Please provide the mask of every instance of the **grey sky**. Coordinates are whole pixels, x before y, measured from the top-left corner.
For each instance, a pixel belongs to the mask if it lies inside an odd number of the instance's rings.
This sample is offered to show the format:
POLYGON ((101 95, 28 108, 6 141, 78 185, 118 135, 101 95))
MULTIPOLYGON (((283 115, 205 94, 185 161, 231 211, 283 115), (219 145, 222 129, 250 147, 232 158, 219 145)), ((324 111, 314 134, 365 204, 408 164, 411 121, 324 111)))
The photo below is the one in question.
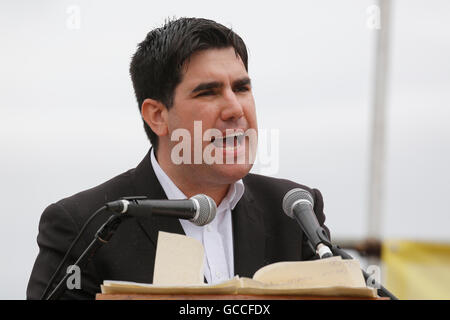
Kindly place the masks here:
MULTIPOLYGON (((250 74, 253 82, 260 129, 278 129, 280 134, 279 176, 320 189, 324 195, 327 224, 335 238, 364 238, 367 230, 366 219, 371 83, 374 31, 366 28, 367 8, 372 2, 352 0, 296 1, 258 2, 228 1, 220 7, 209 5, 210 1, 161 1, 156 8, 148 1, 114 4, 108 1, 3 1, 0 5, 0 148, 0 193, 3 205, 0 229, 1 250, 8 261, 2 264, 0 298, 24 298, 26 284, 38 249, 35 241, 40 213, 51 203, 102 182, 136 165, 146 153, 148 145, 141 123, 128 73, 128 64, 137 44, 151 28, 161 25, 167 16, 194 16, 211 18, 231 27, 244 38, 250 50, 250 74), (67 7, 77 4, 80 10, 80 29, 72 30, 67 27, 67 7)), ((382 232, 384 237, 449 241, 450 212, 447 201, 450 190, 450 55, 450 1, 397 1, 393 7, 391 71, 389 81, 386 198, 382 232)))

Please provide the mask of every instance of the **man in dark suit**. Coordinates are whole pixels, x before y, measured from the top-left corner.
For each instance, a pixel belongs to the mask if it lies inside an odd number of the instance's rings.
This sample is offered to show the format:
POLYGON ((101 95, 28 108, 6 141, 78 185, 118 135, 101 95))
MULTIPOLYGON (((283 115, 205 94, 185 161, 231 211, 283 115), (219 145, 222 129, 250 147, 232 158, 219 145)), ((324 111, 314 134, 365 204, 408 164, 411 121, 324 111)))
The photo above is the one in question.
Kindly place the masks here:
MULTIPOLYGON (((249 173, 253 163, 257 130, 255 106, 248 72, 247 50, 241 38, 231 30, 211 20, 191 18, 183 18, 168 22, 162 27, 151 31, 139 46, 131 62, 130 71, 145 130, 153 147, 138 166, 96 187, 79 193, 49 206, 42 215, 39 227, 38 244, 40 248, 28 285, 27 298, 40 299, 46 286, 71 244, 93 212, 108 202, 127 196, 146 196, 151 199, 183 199, 202 193, 211 197, 218 206, 217 217, 206 227, 193 226, 189 221, 163 217, 143 216, 124 220, 110 241, 98 250, 90 263, 81 270, 81 288, 67 289, 62 298, 75 299, 93 299, 103 280, 119 280, 152 283, 158 231, 185 234, 200 241, 205 248, 205 279, 210 283, 220 282, 236 275, 250 277, 264 265, 280 261, 306 260, 316 257, 299 227, 282 212, 282 199, 289 190, 299 187, 310 191, 314 199, 314 210, 321 225, 325 222, 322 197, 319 191, 287 180, 277 179, 249 173)), ((94 237, 96 231, 106 220, 110 213, 102 212, 90 222, 68 258, 67 266, 73 263, 94 237)))

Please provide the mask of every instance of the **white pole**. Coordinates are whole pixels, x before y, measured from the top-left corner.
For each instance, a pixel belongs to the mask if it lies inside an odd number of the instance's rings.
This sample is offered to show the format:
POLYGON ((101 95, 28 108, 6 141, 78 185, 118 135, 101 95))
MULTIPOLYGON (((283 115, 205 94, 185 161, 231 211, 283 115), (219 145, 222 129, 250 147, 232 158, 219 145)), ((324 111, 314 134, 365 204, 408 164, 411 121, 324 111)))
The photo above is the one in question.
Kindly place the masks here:
POLYGON ((388 72, 389 63, 388 58, 389 40, 390 0, 379 0, 378 3, 380 23, 378 29, 374 30, 376 40, 372 101, 371 100, 372 118, 370 160, 369 185, 368 214, 368 235, 370 238, 381 239, 382 218, 384 205, 385 155, 386 149, 385 145, 386 135, 386 103, 388 72))

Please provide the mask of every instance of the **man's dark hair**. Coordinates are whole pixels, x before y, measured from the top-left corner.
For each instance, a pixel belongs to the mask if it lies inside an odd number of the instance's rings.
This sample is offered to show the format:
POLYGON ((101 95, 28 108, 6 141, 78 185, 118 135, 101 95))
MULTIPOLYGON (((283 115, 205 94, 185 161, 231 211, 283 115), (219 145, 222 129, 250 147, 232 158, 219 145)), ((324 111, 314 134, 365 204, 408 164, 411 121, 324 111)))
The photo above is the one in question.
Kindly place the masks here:
MULTIPOLYGON (((175 89, 182 80, 182 67, 192 54, 202 50, 232 47, 242 60, 248 71, 248 58, 247 49, 243 40, 230 29, 214 21, 200 18, 181 18, 176 20, 167 21, 164 26, 153 30, 148 33, 144 41, 139 44, 130 64, 130 72, 137 101, 140 110, 145 99, 150 98, 158 101, 164 104, 166 108, 172 107, 175 89)), ((158 137, 144 121, 145 132, 156 151, 158 145, 158 137)))

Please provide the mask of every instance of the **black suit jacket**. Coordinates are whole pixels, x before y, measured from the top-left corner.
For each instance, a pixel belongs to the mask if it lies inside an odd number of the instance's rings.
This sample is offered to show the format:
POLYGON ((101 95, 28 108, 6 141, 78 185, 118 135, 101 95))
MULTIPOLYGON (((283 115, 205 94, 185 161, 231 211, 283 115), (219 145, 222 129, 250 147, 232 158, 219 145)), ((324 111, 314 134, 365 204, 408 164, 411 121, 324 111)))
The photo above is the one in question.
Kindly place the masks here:
MULTIPOLYGON (((260 268, 268 264, 281 261, 307 260, 315 257, 297 223, 282 212, 282 200, 286 192, 295 187, 303 188, 310 191, 314 198, 314 210, 321 226, 325 220, 322 197, 319 191, 290 181, 253 174, 248 174, 243 180, 246 190, 232 213, 232 222, 234 253, 234 267, 236 275, 250 277, 260 268)), ((151 199, 167 199, 165 194, 153 171, 149 153, 138 166, 98 186, 62 200, 47 207, 41 217, 37 240, 40 250, 34 265, 28 285, 27 292, 27 299, 39 299, 52 275, 56 269, 70 245, 92 213, 108 202, 127 196, 143 195, 151 199)), ((90 263, 81 270, 81 289, 67 290, 62 298, 71 299, 93 299, 100 290, 100 284, 105 280, 122 280, 148 283, 152 283, 158 231, 185 234, 178 219, 153 216, 125 219, 109 242, 99 249, 90 263)), ((104 212, 95 218, 89 225, 70 258, 67 265, 73 264, 88 245, 94 238, 95 233, 106 220, 110 213, 104 212)))

